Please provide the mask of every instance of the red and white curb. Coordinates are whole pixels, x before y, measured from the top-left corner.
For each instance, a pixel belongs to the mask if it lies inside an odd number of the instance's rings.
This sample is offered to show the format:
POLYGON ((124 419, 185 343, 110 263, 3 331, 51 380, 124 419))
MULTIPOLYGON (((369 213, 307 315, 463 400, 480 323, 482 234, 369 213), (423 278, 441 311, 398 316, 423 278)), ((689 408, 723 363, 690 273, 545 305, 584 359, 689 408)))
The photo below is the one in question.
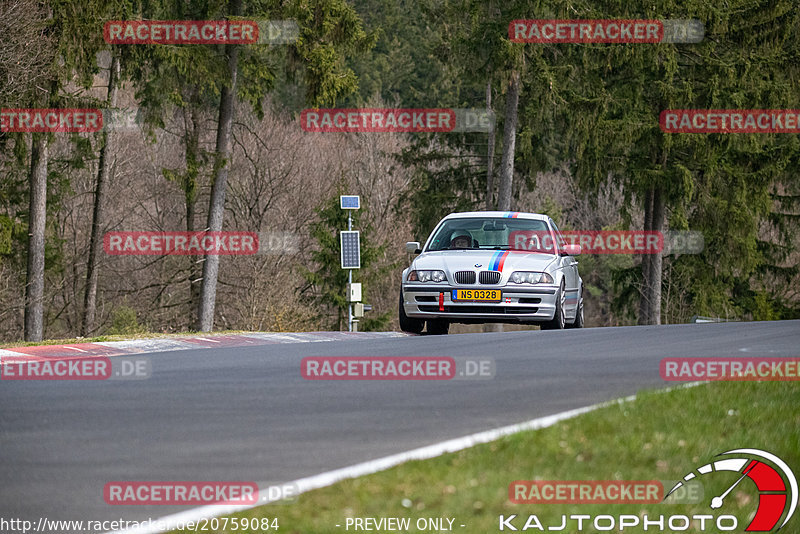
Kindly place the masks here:
POLYGON ((209 348, 227 348, 245 346, 257 346, 274 344, 376 339, 408 336, 399 332, 310 332, 288 333, 253 332, 255 333, 220 335, 203 335, 118 341, 20 347, 0 349, 0 361, 13 362, 45 359, 50 358, 72 358, 120 356, 184 350, 193 350, 209 348))

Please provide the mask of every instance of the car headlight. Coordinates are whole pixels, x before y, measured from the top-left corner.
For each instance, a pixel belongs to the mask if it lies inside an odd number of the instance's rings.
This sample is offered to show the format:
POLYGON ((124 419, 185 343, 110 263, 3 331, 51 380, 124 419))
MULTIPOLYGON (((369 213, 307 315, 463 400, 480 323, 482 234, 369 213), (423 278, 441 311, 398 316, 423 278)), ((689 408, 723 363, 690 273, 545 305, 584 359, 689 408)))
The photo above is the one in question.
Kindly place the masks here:
POLYGON ((517 271, 512 273, 510 280, 511 282, 519 284, 531 284, 546 283, 551 284, 555 282, 550 274, 542 272, 533 272, 517 271))
POLYGON ((448 281, 443 270, 412 270, 408 276, 407 281, 432 282, 439 282, 448 281))

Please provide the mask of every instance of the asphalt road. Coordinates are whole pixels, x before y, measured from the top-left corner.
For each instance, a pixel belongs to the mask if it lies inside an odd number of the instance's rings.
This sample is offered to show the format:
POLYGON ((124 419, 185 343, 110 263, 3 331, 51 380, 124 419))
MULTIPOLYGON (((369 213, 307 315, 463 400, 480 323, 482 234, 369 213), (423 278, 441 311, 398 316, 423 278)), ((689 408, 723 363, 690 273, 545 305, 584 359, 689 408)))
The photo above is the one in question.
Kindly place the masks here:
POLYGON ((103 501, 103 487, 108 481, 187 480, 287 481, 461 436, 667 385, 659 376, 659 361, 665 357, 754 356, 797 356, 800 352, 800 321, 584 329, 576 331, 532 331, 395 338, 346 342, 303 343, 152 353, 152 378, 140 381, 0 381, 0 518, 85 520, 157 518, 188 507, 162 506, 110 506, 103 501), (298 370, 302 356, 415 356, 494 357, 497 375, 489 381, 306 381, 298 370))

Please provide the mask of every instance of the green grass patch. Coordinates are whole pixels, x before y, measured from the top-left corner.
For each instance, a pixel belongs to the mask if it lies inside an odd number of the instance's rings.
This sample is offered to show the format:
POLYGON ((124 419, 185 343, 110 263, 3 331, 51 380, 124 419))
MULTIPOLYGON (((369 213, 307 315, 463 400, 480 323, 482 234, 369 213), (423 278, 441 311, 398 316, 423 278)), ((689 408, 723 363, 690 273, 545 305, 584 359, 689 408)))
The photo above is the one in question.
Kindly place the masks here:
MULTIPOLYGON (((508 487, 514 480, 676 480, 703 464, 714 461, 717 454, 736 448, 758 448, 777 454, 800 476, 800 386, 790 383, 742 382, 707 384, 692 388, 640 393, 635 401, 611 405, 542 430, 523 432, 489 443, 426 461, 413 461, 373 475, 345 481, 300 495, 296 502, 270 504, 239 513, 236 517, 277 518, 281 533, 344 533, 347 517, 409 517, 412 526, 407 532, 419 532, 414 525, 418 518, 454 517, 454 532, 473 533, 498 532, 498 515, 519 514, 515 524, 520 529, 529 514, 537 514, 544 527, 561 525, 561 514, 628 514, 658 516, 710 514, 710 499, 723 493, 739 477, 734 473, 720 473, 702 479, 704 496, 700 504, 514 504, 508 501, 508 487)), ((743 532, 758 505, 756 487, 747 478, 729 495, 721 512, 739 517, 739 532, 743 532)), ((800 517, 795 516, 784 531, 800 532, 800 517)), ((645 532, 640 526, 622 532, 645 532)), ((597 532, 589 525, 583 532, 597 532)))

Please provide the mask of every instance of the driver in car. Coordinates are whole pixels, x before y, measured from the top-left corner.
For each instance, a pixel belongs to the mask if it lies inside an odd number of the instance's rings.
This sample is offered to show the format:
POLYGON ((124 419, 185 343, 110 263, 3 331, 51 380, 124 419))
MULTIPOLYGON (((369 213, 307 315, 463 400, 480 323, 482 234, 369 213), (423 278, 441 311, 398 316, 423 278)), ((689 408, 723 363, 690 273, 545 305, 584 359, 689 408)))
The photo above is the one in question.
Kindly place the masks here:
POLYGON ((450 249, 461 249, 472 248, 472 239, 469 235, 465 234, 460 234, 452 239, 450 245, 450 249))

